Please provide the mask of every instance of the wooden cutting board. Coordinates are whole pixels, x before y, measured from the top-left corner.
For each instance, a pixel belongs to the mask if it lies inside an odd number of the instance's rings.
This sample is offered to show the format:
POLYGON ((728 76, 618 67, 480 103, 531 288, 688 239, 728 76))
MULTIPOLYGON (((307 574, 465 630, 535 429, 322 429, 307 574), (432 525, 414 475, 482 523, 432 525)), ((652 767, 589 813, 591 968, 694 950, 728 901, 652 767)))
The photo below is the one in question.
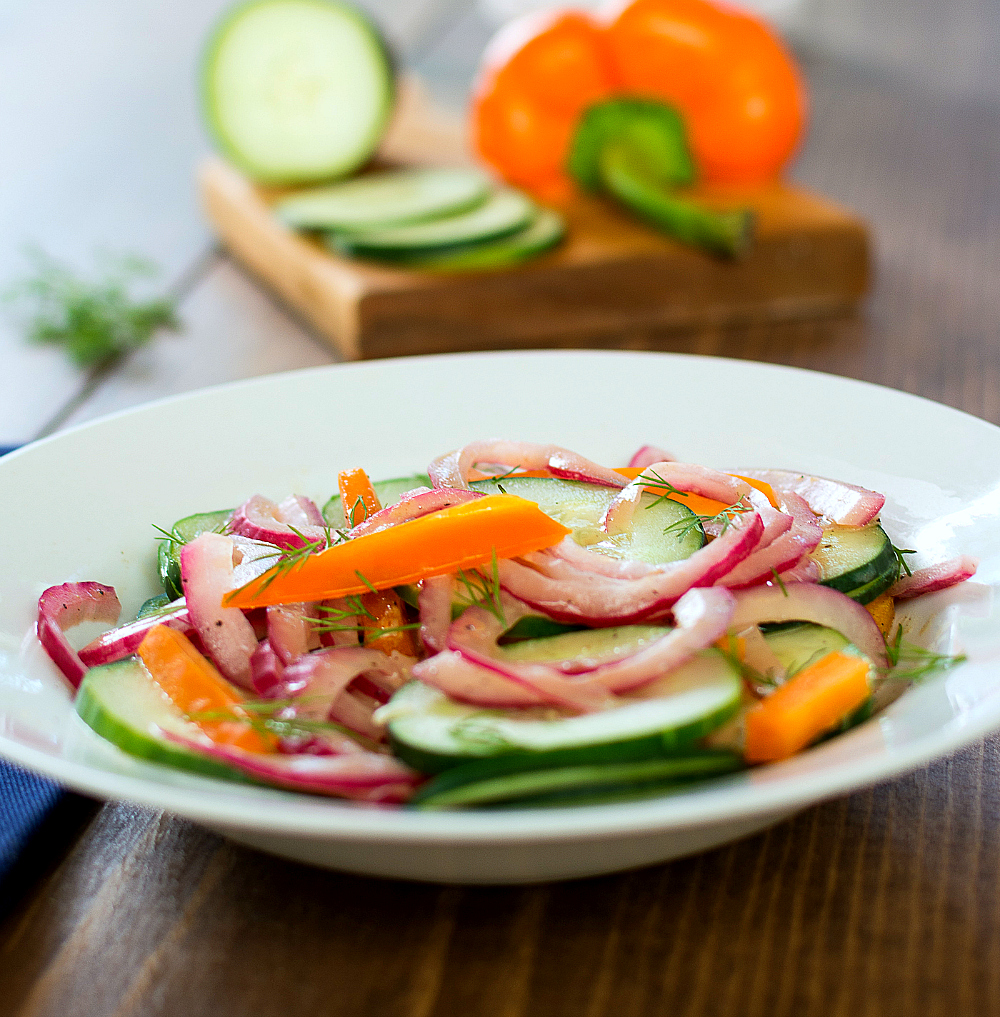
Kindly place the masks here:
MULTIPOLYGON (((309 321, 347 360, 454 351, 541 347, 626 347, 640 329, 665 332, 735 321, 787 319, 841 312, 858 303, 869 285, 869 243, 865 223, 847 209, 800 188, 782 184, 749 191, 705 195, 706 200, 751 204, 757 212, 758 231, 752 251, 739 262, 723 262, 675 243, 599 198, 579 197, 560 209, 568 220, 568 238, 557 250, 519 268, 486 273, 437 275, 352 260, 331 254, 319 242, 286 229, 269 211, 280 191, 259 187, 215 157, 200 167, 199 182, 204 205, 222 240, 233 256, 309 321)), ((415 88, 405 89, 396 120, 379 154, 384 163, 425 165, 469 163, 459 125, 432 110, 415 88)))

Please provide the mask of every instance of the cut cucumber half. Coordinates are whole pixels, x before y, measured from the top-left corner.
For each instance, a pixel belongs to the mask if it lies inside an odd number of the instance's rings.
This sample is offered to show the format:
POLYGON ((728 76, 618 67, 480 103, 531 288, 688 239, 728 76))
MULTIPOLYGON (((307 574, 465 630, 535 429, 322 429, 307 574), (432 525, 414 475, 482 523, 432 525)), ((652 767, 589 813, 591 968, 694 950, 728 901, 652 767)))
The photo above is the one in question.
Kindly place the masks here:
MULTIPOLYGON (((418 487, 431 487, 430 477, 425 474, 417 474, 409 476, 372 482, 373 487, 383 508, 398 502, 401 495, 418 487)), ((322 513, 327 525, 337 528, 343 527, 345 523, 340 494, 334 494, 323 506, 322 513)))
POLYGON ((164 539, 159 542, 157 559, 160 577, 166 594, 171 600, 183 596, 180 567, 180 552, 183 545, 192 541, 206 532, 221 532, 233 514, 233 509, 193 514, 175 522, 170 531, 176 539, 164 539))
POLYGON ((532 222, 517 232, 497 240, 488 241, 441 253, 422 253, 398 259, 408 267, 419 270, 439 272, 488 271, 509 267, 532 259, 556 246, 565 236, 565 223, 561 216, 549 209, 540 209, 532 222))
POLYGON ((475 209, 460 214, 425 222, 386 228, 327 234, 329 244, 335 250, 352 255, 371 255, 383 258, 403 257, 419 252, 445 249, 498 238, 517 232, 533 219, 537 208, 526 195, 511 189, 500 189, 491 194, 487 200, 475 209))
POLYGON ((490 193, 490 181, 484 174, 474 169, 456 168, 428 168, 377 172, 328 186, 295 193, 277 202, 273 209, 282 221, 293 228, 309 230, 358 230, 407 224, 450 215, 469 210, 483 203, 490 193))
MULTIPOLYGON (((744 765, 738 755, 724 751, 705 751, 690 756, 607 763, 596 765, 559 766, 543 769, 510 770, 506 773, 491 772, 496 761, 477 761, 448 770, 423 786, 410 802, 414 807, 427 810, 489 805, 502 802, 525 806, 589 804, 594 802, 627 799, 643 792, 662 792, 685 782, 734 771, 744 765)), ((529 766, 530 760, 520 759, 519 763, 529 766)))
POLYGON ((682 504, 644 493, 633 517, 633 524, 628 532, 611 536, 600 530, 598 523, 619 490, 590 483, 552 478, 507 477, 496 479, 473 481, 469 487, 488 493, 508 493, 535 502, 541 510, 573 531, 573 538, 580 544, 618 559, 633 559, 658 564, 685 559, 705 544, 705 533, 693 512, 682 504))
POLYGON ((612 662, 635 654, 669 633, 671 629, 660 626, 631 625, 596 629, 582 629, 512 642, 499 647, 499 657, 511 662, 554 663, 571 660, 578 662, 580 670, 612 662))
POLYGON ((810 623, 804 623, 790 627, 764 633, 765 641, 778 659, 787 674, 794 674, 832 652, 841 651, 850 645, 848 640, 840 633, 832 629, 810 623))
POLYGON ((129 754, 155 762, 205 775, 246 782, 246 778, 237 771, 215 760, 168 741, 161 732, 169 731, 190 739, 201 740, 204 736, 197 726, 184 718, 181 712, 154 682, 138 657, 128 657, 116 662, 91 668, 84 677, 75 701, 76 712, 96 733, 129 754))
POLYGON ((487 710, 450 700, 446 695, 419 682, 410 682, 398 691, 378 715, 387 722, 394 751, 402 759, 422 772, 437 773, 460 763, 490 757, 529 756, 535 767, 655 758, 679 753, 733 715, 741 700, 742 683, 737 672, 716 650, 704 651, 623 705, 598 713, 549 719, 549 711, 487 710))
POLYGON ((862 603, 868 603, 895 582, 899 569, 898 560, 890 539, 878 523, 859 528, 834 525, 825 529, 820 544, 810 555, 820 568, 820 582, 848 595, 862 603))
POLYGON ((394 78, 390 57, 378 30, 355 8, 330 0, 250 0, 227 15, 214 32, 207 49, 202 72, 202 101, 208 125, 220 147, 233 162, 258 181, 273 183, 297 183, 324 180, 348 174, 369 160, 382 136, 393 104, 394 78))

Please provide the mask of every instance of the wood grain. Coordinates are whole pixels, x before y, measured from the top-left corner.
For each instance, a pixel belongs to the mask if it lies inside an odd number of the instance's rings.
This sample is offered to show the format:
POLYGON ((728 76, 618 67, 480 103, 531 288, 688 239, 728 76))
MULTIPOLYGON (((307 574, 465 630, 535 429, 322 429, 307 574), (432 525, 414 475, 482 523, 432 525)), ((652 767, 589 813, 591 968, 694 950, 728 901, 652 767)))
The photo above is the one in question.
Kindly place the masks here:
MULTIPOLYGON (((0 927, 0 1015, 103 1015, 431 1017, 797 1017, 936 1017, 1000 1013, 1000 739, 995 737, 914 773, 803 812, 765 833, 697 857, 613 877, 531 888, 445 888, 364 879, 314 870, 233 846, 187 822, 118 804, 107 804, 64 862, 0 927)), ((999 109, 939 103, 840 64, 811 65, 816 127, 796 171, 804 182, 860 209, 876 230, 876 287, 863 313, 837 320, 704 327, 694 335, 663 329, 636 330, 632 343, 791 364, 875 381, 935 398, 1000 424, 1000 296, 994 271, 1000 259, 999 109)), ((890 462, 895 434, 892 421, 876 421, 890 462)))

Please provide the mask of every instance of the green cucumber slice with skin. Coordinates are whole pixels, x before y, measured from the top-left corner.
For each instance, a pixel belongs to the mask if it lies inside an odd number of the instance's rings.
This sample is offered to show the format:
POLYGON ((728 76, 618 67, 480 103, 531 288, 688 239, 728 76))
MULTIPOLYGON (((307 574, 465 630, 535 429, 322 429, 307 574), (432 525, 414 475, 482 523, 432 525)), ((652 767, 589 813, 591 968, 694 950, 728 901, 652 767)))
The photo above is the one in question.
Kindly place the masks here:
MULTIPOLYGON (((418 487, 431 487, 430 477, 425 474, 415 474, 410 476, 377 481, 371 483, 383 508, 398 502, 401 495, 418 487)), ((340 495, 335 493, 323 506, 322 513, 327 525, 340 529, 345 524, 340 495)))
POLYGON ((810 555, 820 568, 820 582, 848 595, 862 603, 868 603, 890 586, 898 578, 899 566, 897 556, 889 537, 878 523, 863 527, 846 527, 834 525, 826 528, 819 546, 810 555))
POLYGON ((485 202, 471 211, 430 221, 394 227, 327 234, 327 242, 334 250, 351 255, 372 255, 382 258, 405 257, 420 252, 431 252, 499 238, 519 231, 534 219, 537 207, 525 194, 506 188, 493 192, 485 202))
POLYGON ((490 761, 468 763, 447 771, 425 784, 409 803, 414 807, 426 810, 489 805, 500 803, 530 807, 540 805, 568 805, 620 799, 623 795, 631 797, 643 789, 661 793, 684 782, 734 771, 744 765, 736 754, 723 751, 705 751, 690 756, 605 763, 597 765, 557 766, 545 769, 511 770, 506 773, 490 773, 490 761))
POLYGON ((765 633, 763 637, 780 662, 787 674, 794 674, 831 652, 843 650, 850 645, 849 641, 840 633, 832 629, 810 623, 803 623, 793 627, 783 628, 765 633))
POLYGON ((609 536, 598 528, 599 521, 619 490, 585 482, 547 478, 511 477, 473 481, 469 487, 488 493, 505 492, 535 502, 541 510, 572 530, 574 539, 582 545, 620 559, 633 559, 658 564, 685 559, 705 544, 705 534, 692 511, 678 502, 660 499, 645 492, 633 517, 633 526, 629 533, 609 536))
POLYGON ((358 10, 334 0, 252 0, 229 13, 215 29, 204 57, 201 86, 203 108, 210 131, 227 157, 256 180, 269 183, 304 183, 344 176, 368 161, 381 139, 391 113, 395 88, 391 59, 379 32, 358 10))
POLYGON ((435 272, 468 272, 496 270, 511 267, 539 256, 559 244, 565 235, 565 222, 559 214, 549 209, 540 209, 534 219, 520 230, 503 238, 476 243, 439 252, 420 253, 409 257, 401 257, 395 260, 411 269, 435 272))
POLYGON ((194 752, 167 740, 160 732, 165 729, 195 740, 203 737, 197 726, 190 722, 154 682, 139 658, 133 656, 108 664, 93 667, 84 675, 75 702, 76 712, 96 733, 129 754, 151 761, 205 775, 247 782, 245 777, 237 771, 213 759, 194 752))
POLYGON ((554 663, 565 660, 587 661, 586 666, 595 666, 624 658, 640 651, 671 631, 668 627, 656 626, 630 625, 597 629, 583 629, 508 643, 499 647, 499 656, 507 661, 522 662, 554 663))
POLYGON ((692 743, 726 721, 739 707, 743 686, 738 674, 719 652, 711 650, 702 652, 686 664, 629 699, 628 704, 597 713, 550 719, 550 711, 487 710, 453 701, 440 692, 419 682, 411 682, 400 689, 379 713, 388 723, 389 735, 395 754, 418 770, 434 774, 469 760, 496 757, 529 756, 535 766, 578 764, 655 758, 683 753, 692 743))
POLYGON ((490 192, 490 181, 482 172, 466 168, 422 168, 373 173, 328 186, 298 192, 277 201, 273 211, 287 226, 305 230, 352 230, 378 228, 420 222, 470 210, 484 203, 490 192))
POLYGON ((498 641, 501 646, 527 640, 537 640, 573 632, 590 631, 585 625, 570 625, 558 622, 541 615, 529 615, 520 619, 512 626, 504 632, 498 641))
POLYGON ((235 510, 227 509, 189 515, 175 522, 171 528, 174 539, 162 539, 159 543, 157 559, 159 573, 166 595, 172 600, 183 596, 180 567, 180 552, 183 545, 192 541, 206 532, 221 532, 235 510))

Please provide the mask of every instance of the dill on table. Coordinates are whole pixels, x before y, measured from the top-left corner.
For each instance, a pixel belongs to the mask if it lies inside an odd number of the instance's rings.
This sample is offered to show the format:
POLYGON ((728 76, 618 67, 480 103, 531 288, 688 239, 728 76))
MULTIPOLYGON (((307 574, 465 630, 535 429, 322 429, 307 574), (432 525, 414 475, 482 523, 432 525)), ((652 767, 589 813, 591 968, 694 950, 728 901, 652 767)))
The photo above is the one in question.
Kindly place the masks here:
POLYGON ((31 344, 60 346, 79 368, 97 368, 108 365, 119 357, 148 343, 159 329, 178 331, 180 327, 173 299, 166 297, 142 299, 134 295, 133 288, 140 280, 157 274, 155 267, 144 259, 130 254, 106 260, 98 279, 83 279, 63 264, 37 250, 29 255, 34 265, 34 274, 9 289, 4 296, 9 301, 23 306, 27 309, 26 338, 31 344))

